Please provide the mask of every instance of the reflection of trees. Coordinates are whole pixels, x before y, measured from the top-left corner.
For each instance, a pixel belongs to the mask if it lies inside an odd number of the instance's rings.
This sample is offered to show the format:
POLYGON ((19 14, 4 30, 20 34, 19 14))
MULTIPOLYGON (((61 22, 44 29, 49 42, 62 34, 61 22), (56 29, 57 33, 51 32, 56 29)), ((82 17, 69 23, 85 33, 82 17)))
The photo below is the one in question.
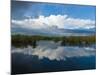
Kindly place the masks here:
POLYGON ((36 48, 37 44, 35 39, 32 44, 33 48, 36 48))

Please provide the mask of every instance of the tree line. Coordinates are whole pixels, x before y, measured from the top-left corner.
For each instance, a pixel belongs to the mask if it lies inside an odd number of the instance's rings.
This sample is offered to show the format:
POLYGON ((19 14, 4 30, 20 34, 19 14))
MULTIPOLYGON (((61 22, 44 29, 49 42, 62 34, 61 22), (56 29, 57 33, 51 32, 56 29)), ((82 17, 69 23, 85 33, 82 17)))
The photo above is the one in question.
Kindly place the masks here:
POLYGON ((61 41, 61 45, 64 46, 70 45, 71 46, 77 46, 75 45, 82 46, 88 46, 92 44, 95 44, 96 42, 96 36, 95 35, 89 36, 69 36, 55 37, 51 36, 53 37, 49 36, 40 36, 36 35, 32 36, 24 35, 11 35, 11 42, 12 46, 19 47, 27 47, 29 45, 33 46, 35 48, 37 46, 37 42, 41 40, 47 41, 45 40, 50 41, 55 41, 56 42, 61 41))

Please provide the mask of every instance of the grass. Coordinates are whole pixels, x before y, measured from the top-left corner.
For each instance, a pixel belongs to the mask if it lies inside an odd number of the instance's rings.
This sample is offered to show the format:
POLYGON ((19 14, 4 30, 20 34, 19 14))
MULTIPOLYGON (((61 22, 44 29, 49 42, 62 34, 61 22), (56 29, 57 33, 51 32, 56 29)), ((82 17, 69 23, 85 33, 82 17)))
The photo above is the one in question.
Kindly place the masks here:
POLYGON ((35 36, 21 35, 11 35, 12 39, 11 41, 12 45, 12 46, 19 47, 25 47, 29 45, 33 46, 35 48, 37 46, 36 42, 42 40, 47 41, 45 40, 51 41, 55 41, 56 42, 61 41, 61 45, 64 46, 70 45, 71 46, 78 46, 76 45, 81 46, 88 46, 92 44, 95 44, 96 42, 96 36, 95 35, 89 36, 72 36, 64 37, 66 36, 61 37, 57 37, 43 36, 33 35, 35 36))

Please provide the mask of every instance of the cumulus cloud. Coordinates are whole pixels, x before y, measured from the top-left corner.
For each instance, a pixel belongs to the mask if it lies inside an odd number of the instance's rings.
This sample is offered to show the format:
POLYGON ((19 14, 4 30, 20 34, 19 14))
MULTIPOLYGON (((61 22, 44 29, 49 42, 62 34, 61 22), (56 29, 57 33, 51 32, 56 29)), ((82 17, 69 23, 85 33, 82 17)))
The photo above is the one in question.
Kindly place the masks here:
POLYGON ((66 58, 75 57, 83 57, 95 55, 95 48, 91 47, 72 47, 68 46, 68 47, 59 46, 59 44, 58 43, 50 42, 44 42, 46 43, 41 43, 35 48, 31 48, 33 47, 29 46, 26 48, 14 48, 12 49, 12 53, 22 53, 30 55, 34 55, 38 56, 39 59, 48 58, 50 60, 55 60, 59 61, 62 60, 66 60, 66 58))
POLYGON ((14 20, 13 18, 12 23, 12 27, 19 26, 17 27, 32 29, 46 28, 51 27, 62 28, 67 29, 80 28, 84 28, 82 29, 86 28, 84 29, 94 28, 95 26, 95 21, 90 19, 86 19, 74 18, 70 17, 67 15, 51 15, 46 17, 41 15, 42 16, 40 16, 37 18, 29 18, 21 20, 14 20))

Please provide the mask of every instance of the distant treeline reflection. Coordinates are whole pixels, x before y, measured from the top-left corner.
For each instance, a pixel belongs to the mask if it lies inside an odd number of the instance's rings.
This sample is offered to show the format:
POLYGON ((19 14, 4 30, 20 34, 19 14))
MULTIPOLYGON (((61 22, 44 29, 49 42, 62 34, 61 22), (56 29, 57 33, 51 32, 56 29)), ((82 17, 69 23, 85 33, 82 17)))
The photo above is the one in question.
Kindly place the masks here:
POLYGON ((36 35, 32 36, 24 35, 14 35, 10 36, 13 38, 11 40, 12 46, 19 47, 28 47, 26 46, 31 45, 34 49, 37 45, 37 42, 41 40, 46 41, 52 41, 56 42, 61 41, 61 46, 68 46, 66 45, 73 46, 88 46, 92 44, 95 44, 96 40, 96 36, 95 35, 89 36, 68 36, 64 37, 66 36, 60 37, 55 37, 51 36, 53 37, 49 36, 40 36, 36 35))

